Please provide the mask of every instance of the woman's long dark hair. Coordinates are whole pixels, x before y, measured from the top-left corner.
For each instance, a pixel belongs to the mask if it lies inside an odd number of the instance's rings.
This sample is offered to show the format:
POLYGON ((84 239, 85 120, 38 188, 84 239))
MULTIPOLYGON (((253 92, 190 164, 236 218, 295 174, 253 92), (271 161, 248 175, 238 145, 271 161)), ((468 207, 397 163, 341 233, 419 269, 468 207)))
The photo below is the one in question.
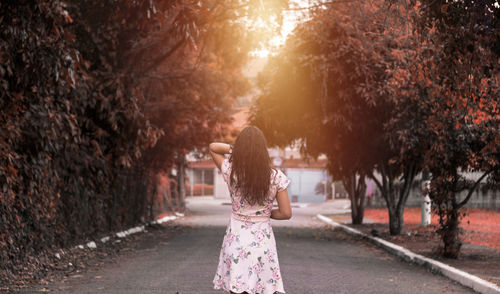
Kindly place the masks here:
POLYGON ((270 178, 272 170, 270 163, 270 158, 268 153, 266 140, 261 130, 253 126, 248 126, 241 131, 237 138, 232 150, 229 160, 232 164, 230 179, 230 183, 235 186, 240 193, 243 200, 251 205, 259 204, 263 205, 267 199, 270 183, 270 178))

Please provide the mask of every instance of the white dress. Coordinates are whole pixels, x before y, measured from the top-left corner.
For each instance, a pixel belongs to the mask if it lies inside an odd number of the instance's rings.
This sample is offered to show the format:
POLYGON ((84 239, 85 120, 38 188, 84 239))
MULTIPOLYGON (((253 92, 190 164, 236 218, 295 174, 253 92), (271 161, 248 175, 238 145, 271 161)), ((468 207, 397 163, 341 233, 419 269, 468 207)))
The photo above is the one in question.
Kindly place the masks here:
POLYGON ((215 289, 221 289, 238 293, 246 292, 250 293, 271 294, 275 292, 285 293, 281 276, 275 240, 272 228, 270 224, 270 217, 273 204, 277 192, 285 190, 291 181, 280 171, 273 170, 270 179, 270 188, 267 202, 263 205, 257 205, 251 206, 241 200, 241 196, 237 190, 230 186, 229 181, 231 170, 231 164, 227 158, 222 162, 221 171, 224 179, 228 185, 232 202, 232 214, 223 241, 217 270, 213 281, 215 289))

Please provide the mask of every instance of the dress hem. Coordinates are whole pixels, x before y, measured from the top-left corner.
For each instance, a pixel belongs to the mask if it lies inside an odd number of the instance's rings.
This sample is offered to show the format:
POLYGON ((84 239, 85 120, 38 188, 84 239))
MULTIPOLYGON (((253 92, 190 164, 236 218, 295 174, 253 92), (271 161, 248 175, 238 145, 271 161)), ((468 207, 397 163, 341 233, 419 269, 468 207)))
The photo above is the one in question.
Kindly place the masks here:
MULTIPOLYGON (((264 292, 261 293, 257 292, 253 292, 250 290, 237 290, 242 292, 232 292, 235 293, 240 294, 245 292, 251 294, 263 294, 264 292)), ((230 292, 233 291, 228 289, 224 286, 222 286, 222 287, 214 285, 214 289, 217 290, 223 290, 225 291, 230 292)), ((275 289, 273 293, 283 294, 287 294, 284 291, 276 290, 275 289)))

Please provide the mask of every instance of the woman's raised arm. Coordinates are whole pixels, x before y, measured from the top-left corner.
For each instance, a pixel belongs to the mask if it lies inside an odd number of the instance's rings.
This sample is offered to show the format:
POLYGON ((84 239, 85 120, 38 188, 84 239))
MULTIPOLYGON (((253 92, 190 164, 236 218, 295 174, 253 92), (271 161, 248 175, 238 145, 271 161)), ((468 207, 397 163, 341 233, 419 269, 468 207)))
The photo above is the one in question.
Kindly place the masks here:
POLYGON ((214 142, 209 144, 209 151, 212 158, 214 162, 219 169, 221 168, 222 161, 225 159, 224 154, 229 154, 231 145, 223 143, 214 142))

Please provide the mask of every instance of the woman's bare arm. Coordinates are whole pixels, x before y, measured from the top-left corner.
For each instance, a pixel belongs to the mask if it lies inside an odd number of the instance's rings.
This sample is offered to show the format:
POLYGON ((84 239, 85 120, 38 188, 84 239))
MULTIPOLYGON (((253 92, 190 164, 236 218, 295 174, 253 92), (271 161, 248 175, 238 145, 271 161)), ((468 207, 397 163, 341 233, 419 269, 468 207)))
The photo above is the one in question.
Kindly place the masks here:
POLYGON ((209 149, 210 155, 211 155, 214 162, 219 169, 221 168, 222 161, 225 159, 224 154, 228 154, 230 149, 230 145, 229 144, 221 143, 214 142, 209 144, 209 149))
POLYGON ((281 220, 286 220, 291 218, 292 216, 292 212, 289 198, 288 193, 286 188, 285 190, 278 192, 276 197, 278 204, 278 209, 273 209, 271 212, 271 217, 272 219, 281 220))

